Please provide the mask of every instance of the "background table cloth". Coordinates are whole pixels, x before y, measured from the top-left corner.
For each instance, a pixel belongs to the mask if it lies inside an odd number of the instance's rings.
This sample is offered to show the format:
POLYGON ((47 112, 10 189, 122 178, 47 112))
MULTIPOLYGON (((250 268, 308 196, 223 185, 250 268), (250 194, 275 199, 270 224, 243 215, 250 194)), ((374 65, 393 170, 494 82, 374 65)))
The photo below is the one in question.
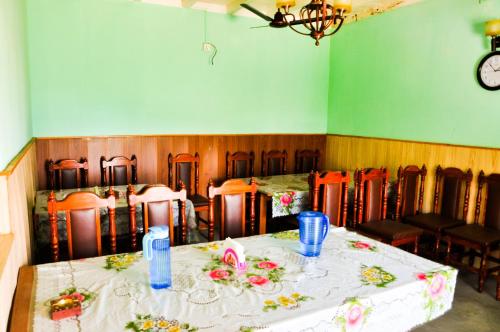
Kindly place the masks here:
POLYGON ((35 331, 252 331, 260 330, 273 331, 404 331, 438 317, 452 307, 457 270, 422 258, 340 228, 333 228, 325 241, 320 258, 306 258, 298 253, 298 232, 292 231, 237 239, 246 249, 248 269, 242 274, 221 263, 222 242, 174 247, 172 251, 173 287, 166 290, 152 290, 148 283, 148 265, 140 253, 123 254, 37 266, 32 325, 35 331), (58 321, 50 321, 48 310, 49 300, 62 294, 68 294, 83 300, 83 312, 81 316, 58 321))
MULTIPOLYGON (((308 178, 309 174, 291 174, 287 175, 280 175, 255 178, 257 186, 259 192, 272 198, 272 218, 297 214, 310 208, 309 199, 309 187, 308 178)), ((388 218, 392 217, 396 208, 397 188, 395 182, 388 182, 388 218)), ((348 191, 348 212, 350 217, 353 213, 354 199, 354 171, 349 171, 351 182, 350 180, 348 191)))
MULTIPOLYGON (((35 213, 34 223, 35 225, 35 236, 38 245, 42 246, 50 243, 50 225, 47 207, 47 203, 50 190, 45 190, 36 192, 35 213)), ((118 236, 127 235, 129 232, 129 215, 126 195, 127 191, 127 186, 114 186, 113 189, 118 195, 115 213, 116 231, 118 236)), ((94 192, 98 195, 104 197, 109 187, 94 187, 90 188, 74 189, 55 190, 56 199, 61 200, 71 193, 81 191, 87 191, 94 192)), ((196 217, 193 204, 190 200, 186 200, 186 221, 188 225, 188 232, 197 228, 196 217)), ((67 241, 66 224, 66 214, 62 211, 57 214, 58 222, 59 241, 67 241)), ((103 236, 109 234, 109 228, 108 209, 100 209, 101 215, 101 232, 103 236)), ((136 211, 137 233, 143 233, 142 210, 142 204, 136 205, 136 211)), ((178 226, 178 205, 174 204, 173 208, 174 216, 174 225, 178 226)), ((143 188, 144 184, 133 185, 136 192, 143 188)))
POLYGON ((255 178, 257 186, 259 192, 272 198, 272 218, 296 214, 297 214, 305 210, 309 207, 309 189, 308 178, 309 174, 290 174, 288 175, 280 175, 255 178))

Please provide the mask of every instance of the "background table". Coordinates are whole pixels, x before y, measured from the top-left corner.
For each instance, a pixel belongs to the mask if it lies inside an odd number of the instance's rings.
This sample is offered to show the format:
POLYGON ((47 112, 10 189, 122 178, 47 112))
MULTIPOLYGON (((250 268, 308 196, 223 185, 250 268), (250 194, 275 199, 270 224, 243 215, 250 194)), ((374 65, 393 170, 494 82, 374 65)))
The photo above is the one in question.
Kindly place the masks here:
POLYGON ((245 248, 249 268, 246 273, 239 274, 219 261, 222 251, 221 242, 172 247, 173 287, 166 290, 152 290, 148 284, 147 264, 141 253, 125 254, 49 264, 22 268, 14 303, 11 331, 23 331, 30 328, 36 331, 112 331, 128 329, 138 331, 209 331, 252 331, 261 329, 271 331, 295 331, 305 329, 312 331, 406 331, 441 315, 452 307, 457 270, 422 258, 340 228, 331 229, 319 258, 306 258, 296 252, 298 245, 298 232, 292 231, 237 239, 245 248), (61 294, 71 294, 83 298, 83 312, 81 316, 60 321, 49 320, 48 301, 61 294))
MULTIPOLYGON (((265 234, 267 225, 267 210, 268 202, 271 201, 271 217, 273 218, 299 214, 301 212, 310 209, 309 198, 309 192, 308 173, 296 174, 281 175, 262 177, 255 177, 257 188, 259 194, 259 206, 260 210, 259 219, 259 234, 265 234)), ((389 182, 388 185, 387 217, 391 219, 396 207, 397 189, 394 182, 389 182)), ((352 219, 354 206, 354 171, 349 171, 350 179, 348 191, 348 218, 352 219)), ((250 177, 245 180, 250 181, 250 177)))
MULTIPOLYGON (((50 190, 45 190, 41 191, 37 191, 35 204, 34 217, 35 238, 38 246, 43 246, 50 243, 50 226, 47 208, 47 203, 50 190)), ((118 195, 115 212, 116 220, 116 231, 118 236, 124 236, 129 234, 129 215, 126 195, 127 191, 127 186, 114 186, 113 189, 118 195)), ((82 191, 93 192, 100 196, 104 196, 109 187, 94 187, 90 188, 55 190, 56 199, 61 200, 65 198, 70 193, 82 191)), ((186 220, 188 227, 188 232, 197 228, 196 222, 196 218, 193 204, 190 200, 186 200, 186 220)), ((59 212, 57 217, 58 221, 59 241, 66 241, 67 237, 66 228, 66 216, 64 212, 59 212)), ((105 235, 109 234, 109 222, 107 209, 100 209, 101 213, 101 234, 105 235)), ((136 205, 136 211, 137 233, 143 233, 142 212, 142 204, 136 205)), ((174 204, 173 208, 174 212, 174 225, 178 226, 178 205, 174 204)), ((134 186, 136 192, 143 188, 146 184, 139 184, 134 186)))

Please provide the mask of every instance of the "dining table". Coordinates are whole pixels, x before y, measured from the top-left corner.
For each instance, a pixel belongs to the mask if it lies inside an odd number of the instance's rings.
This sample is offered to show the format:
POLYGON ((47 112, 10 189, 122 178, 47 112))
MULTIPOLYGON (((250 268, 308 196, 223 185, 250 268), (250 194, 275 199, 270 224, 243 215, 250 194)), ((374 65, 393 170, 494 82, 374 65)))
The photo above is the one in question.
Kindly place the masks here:
POLYGON ((221 260, 224 250, 224 241, 171 247, 172 286, 166 289, 156 290, 150 287, 147 261, 140 252, 127 253, 31 266, 21 267, 12 310, 10 331, 170 331, 350 331, 391 332, 406 331, 441 316, 452 307, 457 275, 456 269, 426 259, 341 228, 331 226, 318 257, 305 257, 300 253, 299 232, 294 230, 235 239, 243 246, 246 257, 246 269, 236 270, 221 260), (80 315, 53 321, 50 316, 51 303, 62 297, 79 301, 82 310, 80 315))
MULTIPOLYGON (((51 190, 41 190, 36 192, 34 212, 34 219, 35 239, 37 247, 42 247, 50 244, 50 225, 48 211, 48 198, 51 190)), ((116 199, 115 216, 116 232, 117 236, 127 236, 129 233, 129 215, 127 199, 127 190, 128 186, 127 185, 113 186, 116 199)), ((99 196, 104 197, 109 189, 108 185, 103 187, 95 186, 97 187, 80 188, 57 190, 54 191, 57 200, 62 200, 68 195, 74 192, 94 192, 99 196)), ((193 204, 190 200, 186 200, 186 220, 188 227, 188 238, 195 236, 198 240, 199 234, 197 231, 196 217, 193 204)), ((58 233, 60 241, 67 241, 66 222, 66 214, 61 210, 57 215, 58 233)), ((105 235, 109 234, 109 227, 108 210, 104 208, 100 209, 101 217, 101 234, 105 235)), ((136 211, 137 233, 144 233, 142 218, 142 204, 136 205, 136 211)), ((173 204, 174 220, 174 225, 178 226, 178 204, 173 204)), ((135 192, 139 192, 146 184, 135 184, 134 187, 135 192)))

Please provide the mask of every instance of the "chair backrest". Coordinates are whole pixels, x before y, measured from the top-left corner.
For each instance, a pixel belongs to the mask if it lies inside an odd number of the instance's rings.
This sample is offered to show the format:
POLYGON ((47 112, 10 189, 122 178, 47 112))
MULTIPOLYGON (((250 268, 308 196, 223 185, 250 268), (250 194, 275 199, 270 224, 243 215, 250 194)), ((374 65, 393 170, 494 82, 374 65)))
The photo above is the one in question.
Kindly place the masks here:
POLYGON ((59 260, 59 245, 57 213, 60 211, 65 211, 66 217, 66 224, 69 258, 72 259, 99 256, 102 254, 101 242, 100 215, 100 208, 107 208, 109 217, 109 225, 110 245, 112 254, 116 252, 115 199, 113 189, 111 187, 107 198, 102 198, 91 192, 75 192, 70 194, 64 199, 60 201, 56 200, 54 191, 51 192, 48 199, 48 208, 50 227, 52 253, 54 262, 59 260))
POLYGON ((185 213, 186 203, 186 192, 185 188, 181 188, 181 190, 177 192, 172 191, 172 189, 164 185, 159 184, 157 185, 148 185, 144 187, 136 194, 132 185, 128 186, 127 199, 129 212, 130 224, 131 245, 134 250, 137 248, 136 237, 136 205, 142 203, 143 225, 146 234, 150 227, 164 225, 169 227, 170 243, 172 246, 175 244, 173 207, 174 201, 178 201, 179 207, 179 224, 180 228, 178 233, 182 244, 186 244, 187 232, 187 226, 185 213))
POLYGON ((476 224, 479 222, 480 211, 481 207, 482 191, 484 184, 487 184, 485 199, 484 225, 487 227, 500 230, 500 173, 495 173, 485 176, 483 171, 481 171, 478 178, 478 192, 476 201, 475 218, 474 220, 476 224))
POLYGON ((80 163, 75 160, 66 159, 55 162, 52 160, 47 161, 47 167, 50 190, 61 189, 81 188, 88 185, 88 163, 86 159, 82 158, 80 163), (57 173, 57 179, 55 178, 57 173))
POLYGON ((239 151, 232 154, 229 152, 226 153, 226 179, 252 177, 254 174, 254 160, 255 158, 253 150, 249 153, 239 151))
POLYGON ((307 150, 296 150, 295 157, 295 173, 309 173, 313 171, 318 171, 319 160, 320 156, 320 151, 318 150, 313 151, 305 149, 307 150))
POLYGON ((113 186, 133 184, 137 184, 137 159, 135 155, 132 155, 131 159, 123 156, 115 156, 108 160, 105 159, 105 157, 101 157, 101 186, 113 186))
POLYGON ((451 167, 443 169, 438 165, 436 172, 436 178, 434 196, 434 213, 439 214, 444 217, 455 219, 459 219, 462 186, 465 181, 465 189, 463 203, 463 212, 462 219, 466 219, 468 210, 470 189, 472 178, 472 171, 469 169, 465 172, 457 168, 451 167))
POLYGON ((347 211, 348 205, 348 189, 350 178, 348 172, 332 171, 326 171, 320 175, 317 171, 310 174, 309 180, 311 196, 312 196, 311 204, 313 211, 320 211, 329 217, 330 223, 339 227, 344 227, 346 224, 347 211))
POLYGON ((199 193, 199 176, 200 158, 198 153, 196 152, 194 156, 187 153, 182 153, 175 156, 169 153, 168 160, 168 169, 169 173, 168 180, 168 186, 174 190, 178 189, 180 185, 180 181, 184 183, 188 196, 199 193))
POLYGON ((286 150, 280 151, 276 150, 272 150, 268 152, 263 151, 262 156, 261 175, 264 176, 283 175, 287 173, 287 167, 286 169, 287 159, 287 154, 286 150))
MULTIPOLYGON (((238 179, 227 180, 219 187, 215 187, 211 179, 209 182, 208 188, 209 210, 209 229, 213 231, 215 216, 215 204, 214 200, 216 196, 221 196, 220 221, 220 238, 224 239, 227 237, 242 237, 246 236, 246 194, 250 193, 250 233, 254 235, 255 225, 255 199, 257 188, 254 178, 251 178, 249 185, 244 180, 238 179)), ((213 241, 213 234, 209 234, 209 241, 213 241)))
POLYGON ((387 192, 389 173, 385 167, 380 169, 356 169, 354 177, 355 179, 355 195, 354 199, 355 213, 354 217, 356 223, 360 223, 383 220, 386 218, 387 206, 387 192))
POLYGON ((427 172, 426 166, 424 165, 420 168, 414 165, 409 165, 403 169, 401 165, 398 170, 397 191, 396 209, 395 216, 396 219, 400 219, 400 217, 412 216, 421 212, 423 207, 424 187, 425 179, 427 172))

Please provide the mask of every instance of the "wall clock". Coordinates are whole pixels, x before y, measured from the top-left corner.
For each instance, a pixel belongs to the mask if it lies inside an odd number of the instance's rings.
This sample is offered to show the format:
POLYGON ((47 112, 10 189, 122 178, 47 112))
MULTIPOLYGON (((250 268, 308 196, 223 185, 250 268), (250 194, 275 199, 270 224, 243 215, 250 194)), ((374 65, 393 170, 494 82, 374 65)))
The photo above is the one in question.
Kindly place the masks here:
POLYGON ((483 58, 479 64, 477 72, 477 78, 480 85, 484 88, 488 90, 500 90, 500 51, 495 51, 490 53, 483 58))

